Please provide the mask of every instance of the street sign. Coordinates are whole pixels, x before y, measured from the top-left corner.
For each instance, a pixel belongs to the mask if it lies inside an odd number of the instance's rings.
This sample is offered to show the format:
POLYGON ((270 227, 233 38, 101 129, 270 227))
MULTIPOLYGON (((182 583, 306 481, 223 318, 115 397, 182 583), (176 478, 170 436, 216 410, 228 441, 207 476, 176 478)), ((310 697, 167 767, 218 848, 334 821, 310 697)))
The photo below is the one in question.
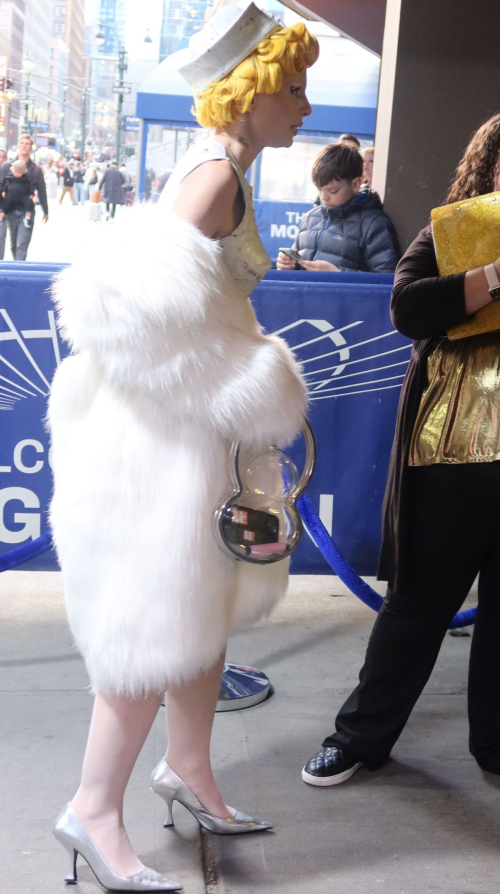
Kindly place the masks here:
POLYGON ((126 94, 131 93, 131 86, 127 85, 114 85, 112 88, 112 92, 115 93, 121 93, 126 94))
POLYGON ((123 118, 123 127, 124 131, 133 132, 139 132, 140 126, 140 119, 134 116, 125 115, 123 118))

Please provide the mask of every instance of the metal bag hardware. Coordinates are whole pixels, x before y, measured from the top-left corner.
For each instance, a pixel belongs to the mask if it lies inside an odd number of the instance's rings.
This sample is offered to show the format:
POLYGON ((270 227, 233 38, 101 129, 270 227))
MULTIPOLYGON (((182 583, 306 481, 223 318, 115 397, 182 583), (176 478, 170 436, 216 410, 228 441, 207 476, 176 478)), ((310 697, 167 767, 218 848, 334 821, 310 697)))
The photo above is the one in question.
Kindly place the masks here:
POLYGON ((306 449, 304 468, 300 477, 294 463, 285 453, 275 446, 250 458, 241 469, 241 444, 233 441, 230 452, 230 461, 233 490, 217 509, 214 518, 216 538, 220 546, 235 558, 256 564, 270 564, 288 557, 298 545, 303 529, 300 515, 296 508, 296 502, 306 488, 314 470, 316 455, 316 445, 312 429, 306 420, 303 430, 306 449))

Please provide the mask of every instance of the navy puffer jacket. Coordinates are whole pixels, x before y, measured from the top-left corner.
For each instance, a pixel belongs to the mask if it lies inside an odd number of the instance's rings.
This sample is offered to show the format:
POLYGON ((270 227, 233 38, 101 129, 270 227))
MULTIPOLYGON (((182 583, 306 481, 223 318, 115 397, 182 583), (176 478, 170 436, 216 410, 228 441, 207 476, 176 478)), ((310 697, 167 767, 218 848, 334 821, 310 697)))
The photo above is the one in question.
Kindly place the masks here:
POLYGON ((359 193, 348 202, 328 209, 325 205, 314 206, 302 219, 299 232, 293 247, 307 260, 326 260, 336 265, 342 271, 350 271, 393 272, 399 259, 396 234, 392 223, 383 210, 379 195, 373 191, 359 193))

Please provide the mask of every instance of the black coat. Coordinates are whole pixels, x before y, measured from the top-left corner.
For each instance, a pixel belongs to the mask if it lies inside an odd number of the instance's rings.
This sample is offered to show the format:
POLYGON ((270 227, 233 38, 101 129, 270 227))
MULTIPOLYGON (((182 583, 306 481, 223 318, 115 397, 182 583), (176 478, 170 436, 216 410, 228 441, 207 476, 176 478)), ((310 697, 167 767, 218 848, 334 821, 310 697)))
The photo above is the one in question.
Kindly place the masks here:
POLYGON ((464 273, 447 276, 439 276, 431 226, 420 232, 397 266, 394 287, 391 298, 391 318, 396 329, 414 341, 410 362, 403 384, 399 403, 394 442, 392 449, 382 515, 382 544, 377 579, 388 581, 392 586, 399 587, 404 580, 407 537, 409 529, 408 508, 408 463, 410 444, 422 393, 427 384, 427 358, 446 330, 463 322, 468 316, 465 309, 464 273))
POLYGON ((28 175, 24 174, 20 177, 15 177, 11 172, 0 183, 0 209, 6 213, 16 210, 25 212, 29 211, 33 212, 34 206, 31 199, 32 189, 28 175))
POLYGON ((68 168, 64 168, 63 173, 63 183, 64 187, 70 188, 74 186, 74 182, 75 182, 72 171, 68 168))
POLYGON ((101 182, 101 189, 102 193, 101 197, 102 201, 111 204, 125 204, 125 200, 123 186, 125 179, 117 167, 112 166, 107 169, 101 182))
MULTIPOLYGON (((39 201, 45 215, 48 215, 48 207, 46 186, 43 173, 42 168, 29 158, 27 163, 27 172, 31 185, 31 194, 37 193, 39 201)), ((11 162, 7 160, 0 168, 0 181, 10 174, 11 162)))
POLYGON ((371 191, 356 194, 349 202, 328 209, 323 205, 315 206, 303 217, 294 246, 305 260, 325 260, 336 265, 343 271, 391 272, 395 270, 399 255, 395 231, 391 221, 384 212, 378 194, 371 191))

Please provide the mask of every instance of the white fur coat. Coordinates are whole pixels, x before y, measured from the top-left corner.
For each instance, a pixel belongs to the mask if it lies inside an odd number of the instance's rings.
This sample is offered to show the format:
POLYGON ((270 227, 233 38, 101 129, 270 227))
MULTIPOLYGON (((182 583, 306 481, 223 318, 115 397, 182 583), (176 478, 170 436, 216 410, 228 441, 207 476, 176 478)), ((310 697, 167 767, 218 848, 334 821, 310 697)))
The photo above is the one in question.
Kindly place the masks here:
POLYGON ((292 441, 300 430, 306 408, 306 392, 296 362, 283 340, 262 334, 252 308, 223 263, 220 246, 187 223, 148 207, 131 210, 100 250, 60 273, 53 287, 62 331, 75 352, 61 364, 54 378, 49 409, 55 488, 50 517, 64 579, 68 618, 76 643, 85 659, 94 690, 137 695, 187 679, 216 662, 229 633, 268 614, 286 589, 287 561, 263 567, 235 561, 217 546, 213 531, 213 512, 231 488, 227 458, 229 442, 236 437, 253 449, 292 441))

